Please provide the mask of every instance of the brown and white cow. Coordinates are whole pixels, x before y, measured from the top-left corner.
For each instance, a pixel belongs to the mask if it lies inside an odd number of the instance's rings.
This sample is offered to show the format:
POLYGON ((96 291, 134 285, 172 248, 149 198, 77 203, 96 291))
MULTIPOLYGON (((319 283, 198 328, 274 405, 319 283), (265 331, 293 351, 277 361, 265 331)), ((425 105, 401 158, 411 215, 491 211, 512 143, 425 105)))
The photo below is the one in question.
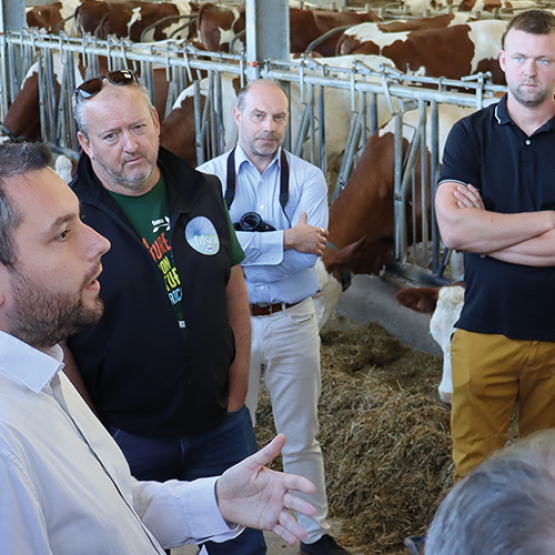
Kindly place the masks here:
POLYGON ((514 10, 520 10, 534 8, 538 8, 538 3, 533 0, 433 0, 404 0, 402 3, 404 10, 408 13, 416 15, 432 11, 442 11, 449 7, 454 8, 461 12, 481 12, 492 13, 496 9, 505 13, 514 13, 514 10))
MULTIPOLYGON (((185 0, 177 0, 170 2, 153 2, 134 0, 108 1, 97 0, 85 0, 76 8, 76 19, 80 32, 94 34, 100 38, 105 39, 110 35, 129 38, 132 42, 140 42, 142 33, 145 29, 158 21, 171 16, 190 15, 195 8, 194 5, 185 0)), ((184 23, 184 21, 173 22, 168 20, 157 26, 151 34, 144 40, 149 41, 157 41, 167 39, 176 28, 184 23)), ((185 38, 190 38, 188 33, 185 38)))
MULTIPOLYGON (((380 17, 375 13, 371 11, 365 13, 349 12, 339 12, 328 10, 309 10, 290 7, 290 53, 304 53, 310 43, 332 29, 340 27, 356 25, 363 22, 380 21, 380 17)), ((222 6, 211 3, 205 3, 200 8, 198 15, 198 24, 201 41, 209 51, 229 51, 229 43, 234 36, 245 29, 245 9, 243 5, 237 8, 222 6)), ((316 52, 325 56, 334 56, 336 44, 341 33, 337 33, 315 48, 316 52)))
POLYGON ((371 23, 362 24, 346 31, 338 44, 338 54, 352 54, 356 53, 377 54, 390 58, 399 70, 412 72, 429 76, 455 79, 480 72, 491 71, 493 83, 505 84, 504 75, 499 66, 497 58, 501 47, 501 38, 506 28, 507 22, 499 20, 480 20, 442 28, 417 29, 413 31, 385 32, 379 28, 379 24, 371 23))
POLYGON ((439 344, 443 352, 443 369, 442 380, 438 387, 440 397, 444 402, 451 403, 453 391, 451 352, 451 338, 456 329, 455 325, 460 316, 464 303, 465 286, 464 282, 458 282, 451 285, 439 287, 407 288, 396 293, 395 297, 398 302, 406 307, 421 313, 432 314, 430 322, 430 333, 435 341, 439 344))
MULTIPOLYGON (((336 299, 343 269, 356 274, 380 274, 384 267, 393 258, 394 230, 394 205, 393 198, 394 176, 394 122, 390 122, 371 136, 365 146, 360 159, 344 189, 330 208, 329 231, 329 243, 334 247, 325 249, 322 261, 325 271, 333 276, 337 283, 328 289, 336 299)), ((441 158, 446 138, 453 124, 461 118, 471 113, 471 110, 447 104, 439 106, 439 149, 441 158)), ((413 137, 419 116, 417 112, 407 112, 404 117, 403 134, 403 153, 405 153, 413 137)), ((315 304, 323 304, 317 309, 322 318, 318 324, 323 325, 333 310, 332 304, 324 295, 319 299, 315 299, 315 304)), ((407 210, 408 245, 421 240, 419 236, 412 238, 412 210, 407 210)), ((415 180, 417 195, 420 191, 420 166, 418 161, 415 170, 415 180)), ((416 207, 421 207, 420 198, 410 200, 416 207)), ((327 279, 320 268, 320 280, 327 279)), ((422 216, 417 212, 417 220, 422 216)), ((417 221, 416 229, 421 227, 417 221)))
POLYGON ((62 26, 62 21, 74 15, 76 9, 79 4, 79 0, 64 0, 48 4, 31 7, 26 8, 26 20, 28 28, 37 28, 46 30, 49 33, 55 33, 62 29, 72 36, 76 34, 73 18, 62 26))

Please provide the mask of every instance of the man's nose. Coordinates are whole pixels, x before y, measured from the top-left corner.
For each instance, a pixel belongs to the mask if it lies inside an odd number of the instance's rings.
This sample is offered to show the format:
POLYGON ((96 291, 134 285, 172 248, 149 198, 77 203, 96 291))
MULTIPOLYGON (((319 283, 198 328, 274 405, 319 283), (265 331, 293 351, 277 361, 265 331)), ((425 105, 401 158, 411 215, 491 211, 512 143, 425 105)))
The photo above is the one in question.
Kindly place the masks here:
POLYGON ((273 119, 271 118, 266 118, 264 121, 264 129, 267 131, 272 131, 275 129, 275 125, 273 119))
POLYGON ((95 259, 100 257, 110 250, 111 246, 109 240, 99 233, 93 229, 87 226, 89 234, 90 248, 91 258, 95 259))
POLYGON ((136 138, 133 133, 129 131, 125 131, 123 134, 123 145, 124 149, 128 152, 133 152, 135 151, 137 146, 137 142, 136 138))
POLYGON ((536 61, 531 59, 526 61, 524 68, 527 75, 536 75, 537 71, 537 68, 536 61))

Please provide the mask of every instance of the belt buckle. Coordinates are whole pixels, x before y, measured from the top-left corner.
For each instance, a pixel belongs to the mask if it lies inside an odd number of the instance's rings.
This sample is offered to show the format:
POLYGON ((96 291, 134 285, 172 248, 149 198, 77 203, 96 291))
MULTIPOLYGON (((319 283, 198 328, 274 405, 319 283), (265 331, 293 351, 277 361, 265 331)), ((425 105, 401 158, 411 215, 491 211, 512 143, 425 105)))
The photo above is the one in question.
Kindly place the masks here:
MULTIPOLYGON (((270 315, 273 313, 272 308, 272 304, 270 303, 254 303, 252 308, 267 309, 265 308, 269 309, 268 314, 266 315, 270 315)), ((261 315, 259 316, 264 316, 262 315, 261 315)))

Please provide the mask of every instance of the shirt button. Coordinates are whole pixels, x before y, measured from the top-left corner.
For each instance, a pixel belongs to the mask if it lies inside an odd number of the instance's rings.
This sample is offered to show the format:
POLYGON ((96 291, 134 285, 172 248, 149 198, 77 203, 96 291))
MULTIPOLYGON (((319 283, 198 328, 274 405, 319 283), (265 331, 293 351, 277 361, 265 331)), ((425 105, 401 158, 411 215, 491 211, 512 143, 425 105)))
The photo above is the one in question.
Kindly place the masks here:
POLYGON ((529 146, 531 143, 531 141, 530 140, 526 140, 525 144, 529 146))
POLYGON ((264 205, 260 205, 259 209, 262 210, 264 209, 264 205))

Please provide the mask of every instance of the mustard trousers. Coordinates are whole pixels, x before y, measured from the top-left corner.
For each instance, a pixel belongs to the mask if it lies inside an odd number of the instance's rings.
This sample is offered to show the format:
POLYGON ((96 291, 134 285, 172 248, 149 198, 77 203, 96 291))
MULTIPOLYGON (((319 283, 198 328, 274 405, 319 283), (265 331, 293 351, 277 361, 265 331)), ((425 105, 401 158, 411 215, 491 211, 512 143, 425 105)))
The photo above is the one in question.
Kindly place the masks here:
POLYGON ((549 342, 507 339, 504 335, 481 334, 458 330, 454 334, 451 349, 454 387, 452 404, 451 429, 453 444, 453 457, 456 469, 455 480, 462 478, 494 451, 505 445, 513 409, 517 404, 519 437, 523 437, 541 429, 555 428, 555 342, 549 342))

